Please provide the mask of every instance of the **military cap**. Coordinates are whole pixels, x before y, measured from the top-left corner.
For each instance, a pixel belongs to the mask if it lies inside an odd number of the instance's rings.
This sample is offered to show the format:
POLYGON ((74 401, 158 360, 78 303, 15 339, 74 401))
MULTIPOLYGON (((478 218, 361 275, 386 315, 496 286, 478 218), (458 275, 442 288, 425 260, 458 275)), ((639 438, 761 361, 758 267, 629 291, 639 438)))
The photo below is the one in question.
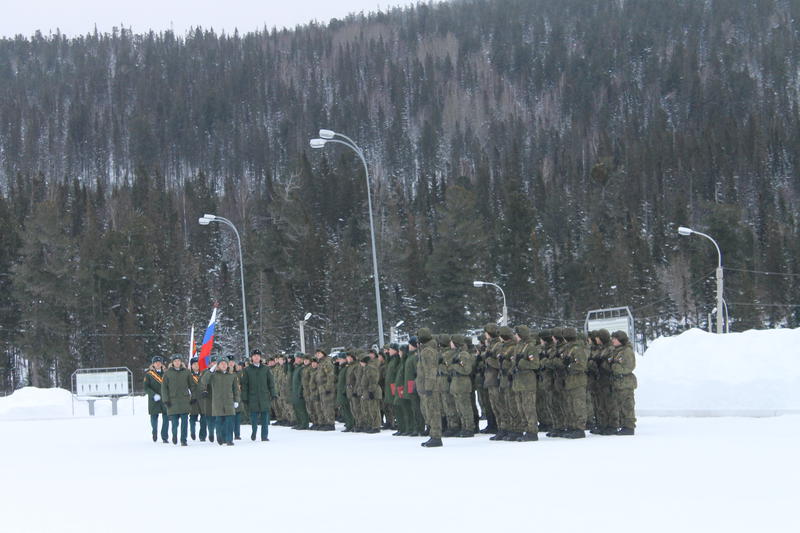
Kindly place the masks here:
POLYGON ((553 328, 551 329, 552 337, 559 338, 563 338, 563 330, 564 329, 556 327, 558 328, 553 328))
POLYGON ((511 339, 513 335, 513 332, 510 327, 507 326, 503 326, 499 328, 499 334, 502 339, 507 340, 511 339))
POLYGON ((466 340, 464 335, 458 334, 454 334, 450 336, 450 340, 458 347, 462 347, 466 344, 466 340))
POLYGON ((233 355, 228 355, 227 358, 228 361, 235 361, 235 356, 233 355))
POLYGON ((257 355, 261 356, 263 355, 261 351, 260 350, 256 348, 251 351, 250 356, 257 355))
POLYGON ((170 362, 175 360, 176 359, 181 359, 182 356, 179 354, 172 354, 170 357, 170 362))
POLYGON ((315 349, 315 353, 321 353, 325 356, 327 356, 328 355, 326 351, 322 348, 321 347, 315 349))
POLYGON ((408 345, 416 347, 418 346, 418 339, 416 336, 412 336, 409 340, 408 345))
POLYGON ((552 331, 547 329, 543 329, 545 330, 541 330, 538 334, 539 338, 543 340, 549 340, 553 335, 552 336, 552 331))
MULTIPOLYGON (((365 353, 361 354, 360 359, 359 357, 360 362, 367 362, 367 363, 371 361, 371 358, 368 351, 367 353, 365 353)), ((371 353, 374 350, 370 350, 371 353)))
POLYGON ((627 343, 629 339, 627 333, 621 330, 619 330, 614 332, 611 336, 613 337, 611 338, 615 338, 622 344, 627 344, 627 343))
POLYGON ((493 323, 487 323, 484 327, 484 331, 490 335, 492 337, 496 337, 499 333, 499 329, 497 325, 493 323))
POLYGON ((398 343, 392 343, 389 345, 389 349, 396 350, 394 351, 399 351, 399 347, 398 343))
POLYGON ((199 363, 199 360, 197 356, 192 356, 190 360, 190 364, 199 363))
POLYGON ((436 337, 437 343, 441 346, 449 346, 450 341, 452 337, 448 334, 437 334, 436 337))
POLYGON ((399 351, 401 352, 405 355, 406 354, 408 354, 409 349, 408 344, 402 344, 401 346, 400 344, 399 351))
POLYGON ((429 342, 432 338, 432 333, 429 328, 423 327, 418 330, 417 335, 419 341, 424 343, 429 342))
POLYGON ((577 332, 575 328, 571 327, 565 327, 567 328, 562 328, 562 336, 565 340, 569 341, 573 341, 577 339, 577 332))
POLYGON ((153 364, 157 362, 159 362, 163 363, 163 359, 161 356, 157 355, 155 356, 153 356, 151 360, 151 364, 153 364))
POLYGON ((609 331, 606 329, 600 329, 600 330, 596 332, 596 337, 599 337, 601 341, 605 344, 609 343, 611 337, 609 331))
POLYGON ((525 341, 529 340, 530 336, 530 330, 527 326, 523 325, 517 325, 515 328, 515 332, 521 339, 525 341))
POLYGON ((306 358, 306 354, 302 353, 304 352, 296 351, 294 355, 295 359, 306 358))
POLYGON ((216 355, 211 355, 209 358, 209 362, 212 363, 216 363, 219 361, 219 357, 216 355))

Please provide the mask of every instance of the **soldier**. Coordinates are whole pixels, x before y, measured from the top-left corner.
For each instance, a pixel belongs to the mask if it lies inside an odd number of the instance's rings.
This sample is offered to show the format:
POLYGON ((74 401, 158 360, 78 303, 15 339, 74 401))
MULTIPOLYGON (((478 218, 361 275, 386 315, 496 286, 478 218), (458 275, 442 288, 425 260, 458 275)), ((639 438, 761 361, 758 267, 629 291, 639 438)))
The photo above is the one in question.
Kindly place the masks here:
POLYGON ((273 374, 270 368, 261 363, 262 352, 256 348, 251 354, 251 364, 244 369, 241 375, 241 392, 243 403, 247 404, 250 413, 251 431, 251 440, 255 441, 259 424, 261 424, 261 441, 269 441, 268 436, 270 421, 270 410, 273 401, 277 398, 273 374))
POLYGON ((437 388, 437 378, 439 362, 439 354, 436 348, 436 343, 431 332, 428 328, 422 328, 416 333, 420 343, 420 351, 417 369, 417 383, 421 400, 422 412, 429 429, 430 439, 420 445, 427 447, 442 447, 442 425, 441 400, 437 388))
MULTIPOLYGON (((499 378, 500 362, 498 358, 501 342, 499 335, 499 329, 496 324, 488 323, 484 328, 484 334, 486 346, 486 350, 484 353, 484 386, 487 390, 492 413, 494 414, 497 428, 494 432, 500 435, 501 419, 501 411, 505 412, 500 405, 501 400, 499 388, 499 378)), ((487 428, 483 432, 490 433, 487 428)))
POLYGON ((315 374, 318 364, 314 358, 304 354, 304 370, 302 378, 303 392, 306 408, 308 412, 311 424, 310 430, 316 430, 318 425, 318 398, 316 388, 314 384, 315 374))
POLYGON ((353 432, 355 423, 348 396, 347 383, 348 376, 352 369, 354 359, 351 352, 347 351, 342 355, 340 355, 341 366, 337 378, 337 386, 336 399, 338 408, 345 425, 343 432, 353 432))
POLYGON ((401 424, 398 410, 395 404, 396 400, 397 388, 396 384, 397 370, 400 364, 399 351, 399 346, 395 343, 391 343, 388 348, 384 379, 383 397, 384 411, 390 426, 398 430, 392 435, 398 435, 402 432, 399 428, 401 424))
MULTIPOLYGON (((234 440, 240 440, 242 415, 244 411, 244 402, 239 401, 239 404, 235 410, 232 421, 232 432, 234 436, 234 440)), ((230 355, 228 357, 228 370, 235 376, 236 385, 240 392, 241 397, 241 379, 242 365, 236 363, 234 356, 230 355)))
POLYGON ((280 385, 276 384, 277 401, 272 403, 279 405, 283 416, 280 425, 289 427, 293 427, 296 423, 295 414, 291 400, 292 392, 291 393, 293 377, 296 368, 293 355, 285 356, 281 355, 281 359, 285 363, 281 366, 282 372, 280 385))
POLYGON ((565 341, 562 356, 564 363, 565 378, 564 383, 564 395, 566 419, 566 430, 561 436, 572 439, 585 437, 586 422, 587 416, 586 412, 587 364, 588 356, 585 342, 577 338, 577 331, 571 327, 562 329, 562 334, 565 341))
POLYGON ((615 427, 619 427, 615 435, 634 435, 636 422, 634 391, 637 386, 636 376, 632 373, 635 368, 635 355, 626 333, 622 330, 613 332, 611 341, 614 349, 610 359, 613 409, 615 427))
POLYGON ((205 441, 207 435, 209 442, 214 442, 216 427, 216 419, 213 415, 212 405, 213 399, 213 391, 209 384, 210 377, 216 369, 218 362, 218 355, 211 355, 209 358, 209 366, 201 373, 200 384, 201 395, 199 400, 201 413, 200 424, 200 432, 199 434, 201 442, 205 441))
MULTIPOLYGON (((408 345, 402 345, 397 348, 397 353, 394 357, 395 365, 392 371, 387 370, 387 375, 391 375, 392 379, 390 386, 392 394, 392 398, 398 430, 392 436, 407 436, 412 432, 411 425, 411 414, 408 408, 409 407, 405 399, 405 388, 404 369, 408 351, 408 345)), ((395 343, 391 346, 398 346, 395 343)))
POLYGON ((381 425, 380 402, 381 398, 380 379, 380 362, 377 356, 377 351, 373 349, 368 353, 362 356, 360 362, 361 371, 356 384, 356 393, 360 399, 361 416, 364 424, 362 431, 371 434, 380 432, 381 425))
POLYGON ((465 438, 474 437, 475 420, 471 396, 474 396, 472 382, 472 374, 474 369, 475 357, 467 348, 466 340, 463 335, 456 334, 451 336, 450 341, 452 355, 449 366, 451 379, 449 392, 452 399, 458 416, 461 429, 455 436, 465 438))
POLYGON ((334 365, 331 359, 322 348, 317 348, 315 353, 316 361, 319 364, 314 377, 314 384, 317 391, 319 415, 319 424, 317 429, 321 431, 335 431, 335 396, 336 386, 334 365))
MULTIPOLYGON (((475 371, 473 375, 473 387, 476 392, 482 418, 487 419, 487 427, 479 432, 482 433, 497 433, 497 427, 496 420, 490 404, 488 389, 484 386, 485 380, 485 362, 486 340, 485 335, 478 336, 478 344, 475 350, 476 359, 475 362, 475 371)), ((479 428, 476 427, 476 433, 479 428)))
POLYGON ((143 384, 144 391, 148 397, 148 411, 150 416, 153 442, 157 442, 158 438, 158 416, 161 415, 162 419, 162 423, 160 435, 163 442, 168 444, 168 423, 166 407, 162 401, 161 386, 163 379, 164 370, 163 365, 163 358, 160 356, 154 356, 151 361, 151 365, 146 372, 144 377, 143 384))
POLYGON ((181 432, 181 446, 187 446, 187 428, 191 397, 190 386, 190 373, 183 364, 180 354, 175 354, 171 356, 170 366, 164 374, 161 386, 161 396, 171 422, 172 430, 172 443, 177 445, 178 437, 178 426, 180 422, 181 432))
POLYGON ((387 385, 386 374, 390 357, 389 353, 391 350, 390 344, 385 344, 383 348, 375 355, 379 362, 379 384, 382 395, 382 399, 380 403, 380 409, 383 422, 381 429, 395 429, 394 411, 393 406, 389 401, 391 397, 386 394, 387 385))
POLYGON ((200 383, 199 361, 197 357, 192 357, 190 361, 191 372, 189 385, 191 394, 189 420, 190 436, 192 440, 196 440, 196 426, 201 413, 200 408, 200 383))
POLYGON ((209 373, 207 380, 201 380, 201 384, 205 381, 202 394, 207 396, 209 387, 214 391, 212 402, 212 413, 216 421, 217 442, 221 445, 233 446, 233 420, 241 398, 237 378, 233 373, 228 371, 228 361, 224 358, 219 361, 215 370, 209 373))
POLYGON ((453 437, 461 432, 461 423, 454 399, 450 392, 451 373, 449 366, 452 363, 453 355, 455 351, 451 346, 451 335, 447 334, 440 334, 436 336, 439 354, 439 368, 437 378, 437 387, 439 391, 444 419, 446 425, 443 429, 443 437, 453 437))
POLYGON ((508 326, 500 327, 500 336, 502 340, 500 360, 499 390, 501 397, 500 405, 505 408, 504 418, 507 425, 505 435, 497 440, 515 441, 524 434, 524 423, 518 410, 512 389, 513 383, 513 373, 516 363, 515 357, 517 342, 512 329, 508 326))
POLYGON ((612 415, 613 410, 611 367, 611 357, 614 350, 610 334, 607 329, 602 329, 597 332, 596 338, 600 346, 595 357, 597 368, 597 373, 595 391, 596 412, 597 412, 596 428, 593 433, 604 435, 611 435, 617 433, 616 416, 612 415))
POLYGON ((586 396, 587 410, 587 428, 591 433, 595 433, 598 427, 597 422, 598 418, 597 414, 598 410, 597 390, 598 376, 598 364, 597 357, 602 350, 602 346, 597 339, 597 331, 592 330, 588 332, 587 344, 588 350, 587 373, 587 392, 586 396))
POLYGON ((553 420, 552 397, 553 375, 549 368, 549 361, 550 347, 552 343, 552 332, 549 330, 543 330, 538 333, 539 341, 539 356, 540 366, 537 375, 537 417, 539 420, 539 432, 548 432, 552 431, 554 427, 553 420))
POLYGON ((418 340, 416 336, 412 336, 409 340, 408 348, 409 352, 404 365, 403 378, 405 383, 403 392, 403 396, 407 403, 407 409, 409 413, 409 417, 410 427, 408 436, 421 436, 425 430, 425 423, 420 404, 420 398, 417 387, 418 347, 418 340))
POLYGON ((309 417, 305 402, 303 385, 304 379, 303 375, 308 368, 308 360, 304 354, 300 352, 296 352, 294 357, 295 363, 295 368, 292 377, 292 382, 291 397, 296 423, 293 429, 300 430, 309 430, 309 417))
POLYGON ((539 348, 532 343, 530 331, 527 326, 520 325, 515 327, 515 336, 517 343, 515 354, 514 378, 512 385, 513 398, 516 403, 517 408, 524 420, 524 433, 517 438, 517 442, 538 441, 537 398, 537 377, 536 372, 539 368, 539 348))
POLYGON ((549 437, 561 437, 566 431, 566 418, 564 388, 566 379, 565 364, 563 357, 563 348, 566 343, 563 337, 562 328, 552 328, 552 342, 548 348, 548 354, 546 362, 546 367, 552 377, 552 383, 550 396, 551 400, 550 404, 551 408, 553 429, 545 435, 549 437))
POLYGON ((347 392, 350 403, 351 411, 354 417, 354 432, 360 432, 364 431, 365 425, 362 414, 359 386, 364 367, 360 364, 362 358, 365 354, 362 350, 354 354, 354 363, 351 367, 347 377, 347 392))

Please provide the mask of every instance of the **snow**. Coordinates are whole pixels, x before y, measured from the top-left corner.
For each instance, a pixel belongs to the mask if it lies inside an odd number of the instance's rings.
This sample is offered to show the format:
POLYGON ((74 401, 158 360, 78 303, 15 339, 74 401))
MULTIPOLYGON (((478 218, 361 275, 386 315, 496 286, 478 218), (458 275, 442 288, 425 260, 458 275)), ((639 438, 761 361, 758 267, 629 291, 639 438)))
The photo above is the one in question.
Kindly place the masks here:
POLYGON ((660 338, 654 341, 642 357, 637 358, 636 373, 639 385, 636 394, 637 410, 643 414, 694 415, 747 415, 762 416, 785 413, 800 413, 800 329, 751 330, 744 332, 719 335, 692 328, 677 336, 660 338))
POLYGON ((188 447, 151 442, 145 397, 128 400, 120 400, 120 416, 110 416, 110 401, 97 401, 97 417, 88 417, 86 402, 76 402, 74 418, 70 394, 66 390, 25 388, 0 401, 0 452, 4 458, 0 496, 3 533, 71 532, 216 531, 252 529, 281 532, 399 532, 439 530, 464 531, 684 531, 796 531, 794 511, 800 467, 796 452, 800 431, 800 415, 763 417, 685 417, 641 416, 645 409, 718 414, 739 410, 757 414, 786 412, 798 407, 798 330, 756 331, 720 336, 693 330, 678 336, 655 341, 637 364, 639 417, 636 437, 595 436, 573 441, 547 438, 531 443, 490 442, 484 435, 471 439, 446 439, 444 448, 421 449, 422 438, 326 432, 300 432, 273 426, 267 443, 249 441, 249 426, 242 426, 243 439, 230 448, 191 440, 188 447))

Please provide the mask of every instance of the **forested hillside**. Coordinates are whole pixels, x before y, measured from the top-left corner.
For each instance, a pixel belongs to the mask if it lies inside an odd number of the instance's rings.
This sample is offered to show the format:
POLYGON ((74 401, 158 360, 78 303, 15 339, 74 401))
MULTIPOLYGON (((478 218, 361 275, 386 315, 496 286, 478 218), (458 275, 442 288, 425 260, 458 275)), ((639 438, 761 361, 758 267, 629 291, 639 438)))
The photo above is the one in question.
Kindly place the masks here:
POLYGON ((238 254, 234 234, 222 225, 199 226, 203 212, 229 217, 242 232, 251 348, 288 349, 297 341, 297 321, 309 311, 308 344, 363 346, 376 338, 365 180, 360 160, 344 147, 309 148, 320 127, 345 132, 364 148, 371 171, 385 328, 402 319, 407 331, 424 324, 443 332, 475 327, 499 316, 501 303, 495 290, 472 288, 474 278, 496 282, 505 288, 512 322, 541 326, 579 323, 589 308, 631 305, 639 332, 649 337, 705 323, 714 302, 716 251, 705 238, 677 236, 677 225, 688 225, 716 237, 722 250, 732 329, 800 324, 800 2, 793 0, 734 1, 724 0, 463 0, 350 18, 291 30, 227 35, 199 29, 186 35, 113 33, 70 37, 52 35, 0 40, 0 361, 6 391, 25 380, 40 386, 65 385, 76 366, 143 366, 152 354, 186 353, 190 324, 203 329, 215 299, 222 305, 217 340, 223 353, 243 353, 238 254))

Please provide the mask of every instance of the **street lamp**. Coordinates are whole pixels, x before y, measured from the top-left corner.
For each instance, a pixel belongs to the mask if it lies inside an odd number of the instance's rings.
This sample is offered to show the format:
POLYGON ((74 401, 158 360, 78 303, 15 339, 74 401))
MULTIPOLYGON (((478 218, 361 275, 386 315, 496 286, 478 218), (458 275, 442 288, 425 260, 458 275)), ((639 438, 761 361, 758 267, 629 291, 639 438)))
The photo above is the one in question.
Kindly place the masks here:
POLYGON ((379 283, 379 278, 377 262, 373 217, 371 199, 370 182, 369 173, 363 150, 350 138, 340 133, 325 129, 319 129, 319 138, 311 139, 310 146, 315 149, 321 149, 328 143, 334 143, 346 146, 355 152, 361 160, 363 164, 365 172, 367 188, 369 216, 373 266, 374 286, 377 314, 378 327, 380 346, 384 345, 384 338, 379 283))
POLYGON ((303 319, 299 321, 300 343, 300 348, 302 353, 305 354, 305 343, 304 326, 306 322, 313 314, 309 312, 305 314, 303 319))
POLYGON ((480 288, 486 286, 492 286, 498 289, 501 293, 503 300, 503 308, 501 320, 501 326, 507 326, 508 322, 508 316, 506 302, 506 298, 504 292, 500 286, 496 284, 490 282, 480 281, 473 281, 473 287, 480 288))
POLYGON ((243 260, 241 240, 237 229, 231 221, 223 217, 210 214, 204 214, 198 221, 200 225, 206 226, 213 222, 221 223, 230 227, 234 232, 237 238, 238 248, 240 260, 240 275, 241 281, 242 303, 244 333, 245 355, 246 359, 249 355, 249 348, 247 323, 246 304, 244 280, 243 260))
POLYGON ((687 227, 681 226, 677 229, 680 236, 688 236, 695 234, 706 238, 713 243, 718 253, 718 266, 716 270, 717 299, 716 312, 716 318, 717 322, 716 327, 718 335, 719 334, 723 333, 723 309, 724 305, 723 300, 723 273, 720 248, 715 240, 705 233, 699 232, 687 227))

